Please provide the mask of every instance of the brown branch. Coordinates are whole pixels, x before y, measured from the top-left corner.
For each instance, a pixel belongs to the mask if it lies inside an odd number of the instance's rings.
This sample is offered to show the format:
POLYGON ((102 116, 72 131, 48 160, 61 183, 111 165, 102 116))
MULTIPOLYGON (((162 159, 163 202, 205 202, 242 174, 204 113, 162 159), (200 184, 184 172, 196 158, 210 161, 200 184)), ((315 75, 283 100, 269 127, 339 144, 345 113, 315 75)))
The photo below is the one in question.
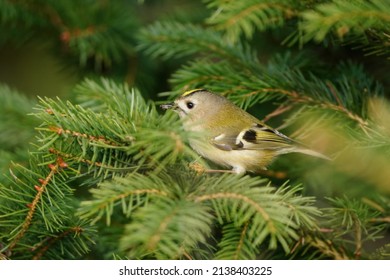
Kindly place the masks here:
MULTIPOLYGON (((61 127, 52 126, 48 128, 50 129, 49 130, 54 132, 58 134, 59 135, 68 135, 79 138, 83 138, 93 142, 101 143, 112 146, 118 146, 116 142, 107 139, 103 136, 98 136, 88 135, 88 134, 61 128, 61 127)), ((130 141, 134 140, 131 137, 130 141)))
POLYGON ((380 205, 376 202, 366 197, 363 197, 361 200, 362 202, 378 211, 382 213, 385 213, 385 209, 380 205))
MULTIPOLYGON (((264 88, 257 91, 252 92, 244 96, 248 96, 256 94, 262 92, 277 92, 288 97, 292 101, 297 103, 312 104, 317 106, 321 108, 328 109, 340 112, 344 114, 348 117, 354 121, 358 123, 362 130, 368 135, 369 125, 367 121, 366 121, 356 114, 350 111, 346 108, 340 104, 341 105, 334 104, 330 102, 316 100, 311 97, 300 94, 295 91, 289 91, 284 89, 274 88, 264 88)), ((338 98, 338 102, 340 101, 338 98)))
POLYGON ((45 190, 45 189, 55 174, 61 166, 66 167, 65 164, 66 164, 62 159, 58 158, 57 162, 55 165, 51 164, 48 165, 50 169, 50 172, 45 179, 41 179, 38 181, 42 184, 40 186, 36 185, 34 187, 37 192, 32 202, 28 204, 29 210, 25 219, 22 225, 22 228, 10 244, 9 249, 10 251, 15 247, 19 240, 23 237, 30 226, 35 212, 38 204, 41 199, 42 195, 45 190))
POLYGON ((262 121, 265 122, 266 122, 272 118, 273 118, 290 110, 294 107, 290 105, 288 106, 286 106, 282 104, 283 105, 281 105, 273 111, 264 117, 262 121))
MULTIPOLYGON (((68 230, 63 232, 59 235, 58 236, 50 237, 46 239, 45 240, 46 245, 40 248, 38 252, 34 255, 32 259, 35 260, 41 259, 45 252, 52 246, 57 242, 72 233, 80 234, 83 230, 81 227, 77 226, 75 227, 73 227, 68 230)), ((34 248, 33 251, 34 251, 38 248, 34 248)), ((39 247, 43 244, 41 243, 38 247, 39 247)))
POLYGON ((355 258, 358 259, 361 257, 362 243, 362 231, 360 223, 358 218, 354 215, 353 218, 355 225, 355 250, 354 255, 355 253, 355 258))
POLYGON ((154 235, 150 238, 150 240, 148 244, 148 248, 150 251, 154 251, 154 250, 161 238, 162 233, 166 230, 169 224, 169 223, 176 214, 176 213, 178 209, 175 209, 171 214, 167 216, 163 219, 154 235))
POLYGON ((303 246, 305 243, 305 237, 301 236, 299 239, 290 251, 290 254, 293 254, 299 247, 301 245, 303 246))
POLYGON ((305 236, 305 241, 312 246, 318 249, 321 253, 334 258, 336 260, 348 260, 349 258, 345 253, 343 250, 339 250, 335 248, 333 243, 329 240, 325 240, 309 236, 305 236))
POLYGON ((182 242, 182 244, 179 249, 179 250, 174 259, 177 259, 183 256, 187 259, 189 260, 193 260, 193 257, 185 250, 184 246, 184 242, 182 242))
POLYGON ((239 259, 238 257, 239 253, 241 250, 242 249, 245 238, 246 233, 248 229, 248 224, 250 223, 246 222, 243 229, 242 230, 240 237, 239 243, 236 250, 235 255, 233 259, 237 260, 239 259))
POLYGON ((328 87, 330 91, 336 100, 338 105, 341 106, 342 106, 342 103, 340 98, 336 90, 333 85, 333 84, 328 81, 327 80, 326 84, 328 87))
POLYGON ((381 223, 390 223, 390 216, 386 216, 388 217, 377 218, 373 218, 369 220, 369 222, 378 223, 378 222, 381 223))
POLYGON ((76 160, 78 162, 84 163, 88 165, 92 165, 108 169, 115 169, 115 167, 114 166, 106 165, 100 162, 93 162, 90 160, 81 158, 77 156, 71 155, 73 154, 64 153, 60 151, 53 148, 49 148, 49 152, 52 154, 58 155, 58 156, 72 160, 76 160))
POLYGON ((184 255, 188 260, 192 260, 193 259, 188 253, 184 251, 183 253, 183 257, 184 255))
POLYGON ((92 26, 92 25, 82 29, 80 28, 76 28, 72 29, 66 28, 61 32, 60 37, 61 41, 65 43, 65 44, 69 44, 70 40, 75 39, 86 37, 88 37, 95 34, 99 32, 103 32, 107 30, 107 26, 92 26))

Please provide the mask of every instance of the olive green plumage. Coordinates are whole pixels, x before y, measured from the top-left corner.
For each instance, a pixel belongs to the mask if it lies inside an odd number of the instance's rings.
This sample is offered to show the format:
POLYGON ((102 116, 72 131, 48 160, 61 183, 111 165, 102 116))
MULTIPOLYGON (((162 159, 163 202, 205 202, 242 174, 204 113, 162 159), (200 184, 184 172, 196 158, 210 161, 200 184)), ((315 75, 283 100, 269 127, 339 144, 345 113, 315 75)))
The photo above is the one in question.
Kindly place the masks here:
POLYGON ((276 156, 287 153, 294 152, 298 152, 322 158, 328 158, 317 152, 304 147, 276 130, 266 125, 256 118, 235 105, 226 98, 203 89, 197 89, 185 93, 172 103, 160 106, 165 109, 174 109, 179 115, 183 122, 184 128, 189 131, 199 131, 203 137, 190 140, 191 147, 202 156, 220 165, 231 167, 235 173, 243 173, 247 171, 256 172, 265 168, 276 156))

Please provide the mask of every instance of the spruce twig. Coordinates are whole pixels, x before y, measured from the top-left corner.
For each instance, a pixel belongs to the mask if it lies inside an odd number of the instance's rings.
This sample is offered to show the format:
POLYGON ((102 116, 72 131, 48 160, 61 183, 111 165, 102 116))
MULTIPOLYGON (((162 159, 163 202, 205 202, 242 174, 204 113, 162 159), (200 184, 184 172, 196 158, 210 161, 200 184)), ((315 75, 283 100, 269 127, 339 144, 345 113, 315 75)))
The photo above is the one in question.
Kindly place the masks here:
POLYGON ((57 158, 57 162, 55 165, 51 164, 49 166, 50 171, 46 178, 40 180, 41 185, 35 185, 34 188, 37 192, 32 202, 26 206, 30 209, 29 210, 21 227, 21 229, 9 245, 8 250, 12 251, 17 244, 20 239, 24 236, 26 232, 29 228, 32 222, 33 217, 39 202, 40 202, 43 193, 50 182, 56 173, 58 172, 59 168, 66 168, 67 164, 61 158, 57 158))

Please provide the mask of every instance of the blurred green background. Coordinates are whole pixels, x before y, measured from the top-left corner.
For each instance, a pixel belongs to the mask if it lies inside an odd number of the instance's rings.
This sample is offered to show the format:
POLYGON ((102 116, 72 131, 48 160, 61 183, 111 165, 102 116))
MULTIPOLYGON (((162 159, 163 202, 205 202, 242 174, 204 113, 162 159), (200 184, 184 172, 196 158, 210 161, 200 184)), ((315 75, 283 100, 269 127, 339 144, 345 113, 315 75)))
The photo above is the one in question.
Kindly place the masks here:
POLYGON ((178 62, 167 63, 161 60, 152 60, 135 50, 137 45, 136 36, 140 29, 157 20, 178 20, 184 22, 198 22, 204 19, 208 14, 205 5, 200 1, 177 1, 173 0, 153 1, 120 0, 108 1, 103 0, 91 1, 86 0, 80 1, 50 1, 37 1, 1 1, 2 13, 0 48, 0 81, 21 92, 32 97, 41 96, 68 96, 75 85, 86 77, 93 77, 104 76, 127 82, 131 85, 135 85, 144 89, 143 94, 156 98, 158 92, 168 90, 167 80, 174 69, 178 67, 178 62), (105 45, 105 38, 86 38, 84 42, 72 42, 66 41, 67 30, 75 30, 74 37, 79 36, 75 33, 85 27, 101 26, 105 28, 106 23, 108 29, 112 29, 115 34, 107 33, 107 39, 113 41, 105 45), (58 24, 52 19, 54 13, 70 22, 58 24), (107 22, 100 18, 101 13, 106 14, 107 22), (122 17, 116 22, 118 13, 122 17), (117 31, 122 34, 115 37, 117 31), (115 48, 120 49, 117 53, 115 48))

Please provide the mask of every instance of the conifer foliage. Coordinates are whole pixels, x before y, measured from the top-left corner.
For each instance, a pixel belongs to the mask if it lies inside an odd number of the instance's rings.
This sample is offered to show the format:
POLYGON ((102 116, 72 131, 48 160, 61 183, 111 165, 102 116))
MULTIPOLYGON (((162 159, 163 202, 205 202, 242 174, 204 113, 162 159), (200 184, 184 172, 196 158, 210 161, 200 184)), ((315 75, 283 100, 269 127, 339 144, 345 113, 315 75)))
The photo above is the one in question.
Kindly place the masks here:
POLYGON ((129 4, 124 1, 81 1, 90 7, 80 16, 79 1, 0 1, 0 29, 5 35, 0 43, 22 43, 38 30, 45 31, 53 42, 53 48, 67 60, 72 58, 96 77, 81 80, 69 98, 40 97, 36 103, 4 84, 0 84, 0 144, 0 259, 110 259, 114 258, 153 259, 384 259, 389 257, 390 191, 389 183, 390 157, 390 110, 387 74, 389 69, 390 4, 384 0, 360 1, 332 1, 254 0, 232 1, 209 0, 201 2, 202 20, 191 18, 191 8, 181 10, 187 17, 171 20, 158 18, 143 28, 138 28, 143 19, 136 17, 136 9, 152 9, 154 5, 145 3, 129 4), (198 135, 185 132, 176 113, 159 111, 157 98, 173 99, 187 89, 206 88, 221 94, 297 139, 333 158, 328 162, 299 155, 282 156, 261 174, 206 173, 203 169, 217 167, 198 156, 189 146, 188 139, 198 135), (156 89, 164 93, 151 99, 144 93, 145 77, 155 83, 158 65, 146 66, 154 63, 162 64, 170 74, 169 83, 171 92, 162 86, 156 89), (123 60, 133 61, 136 55, 140 66, 132 84, 117 81, 122 78, 114 69, 124 67, 123 60), (108 71, 111 77, 97 77, 108 71), (11 26, 20 32, 9 32, 11 26))

